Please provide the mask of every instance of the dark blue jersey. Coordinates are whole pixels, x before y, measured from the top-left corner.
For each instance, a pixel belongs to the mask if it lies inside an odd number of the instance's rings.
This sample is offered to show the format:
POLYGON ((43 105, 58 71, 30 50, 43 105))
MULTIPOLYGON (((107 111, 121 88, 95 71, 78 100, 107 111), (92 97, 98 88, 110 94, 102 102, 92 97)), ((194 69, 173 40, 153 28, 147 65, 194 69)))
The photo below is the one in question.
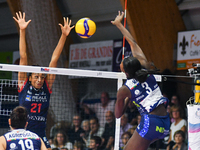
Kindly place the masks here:
POLYGON ((6 140, 6 150, 29 150, 27 149, 32 150, 40 150, 41 148, 41 141, 38 135, 32 132, 24 130, 25 129, 16 129, 12 131, 5 134, 4 136, 6 140))
POLYGON ((45 80, 43 85, 41 89, 36 89, 29 83, 28 78, 25 82, 23 87, 18 91, 19 93, 19 105, 26 107, 26 108, 28 112, 28 116, 29 116, 27 129, 31 131, 35 132, 39 135, 41 134, 37 133, 38 130, 42 131, 42 130, 44 131, 46 127, 46 122, 49 105, 51 90, 49 89, 47 81, 45 80))

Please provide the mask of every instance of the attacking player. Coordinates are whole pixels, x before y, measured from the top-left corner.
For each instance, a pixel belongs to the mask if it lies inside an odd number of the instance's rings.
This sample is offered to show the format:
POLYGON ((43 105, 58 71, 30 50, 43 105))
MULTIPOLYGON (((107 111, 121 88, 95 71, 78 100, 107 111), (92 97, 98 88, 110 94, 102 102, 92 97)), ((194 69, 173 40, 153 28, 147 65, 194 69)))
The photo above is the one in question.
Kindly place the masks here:
POLYGON ((120 65, 121 70, 126 74, 127 80, 125 84, 118 90, 117 95, 117 99, 115 107, 115 117, 120 118, 126 110, 129 100, 134 103, 137 107, 142 117, 140 123, 125 147, 124 146, 124 150, 144 150, 148 149, 149 145, 156 140, 164 138, 169 132, 170 124, 170 120, 169 115, 166 110, 166 107, 168 103, 168 98, 163 97, 159 87, 153 75, 152 76, 153 71, 150 68, 150 64, 147 60, 143 52, 127 29, 123 26, 121 22, 125 13, 120 11, 114 21, 110 22, 117 27, 125 37, 130 45, 133 57, 128 57, 123 60, 120 65))

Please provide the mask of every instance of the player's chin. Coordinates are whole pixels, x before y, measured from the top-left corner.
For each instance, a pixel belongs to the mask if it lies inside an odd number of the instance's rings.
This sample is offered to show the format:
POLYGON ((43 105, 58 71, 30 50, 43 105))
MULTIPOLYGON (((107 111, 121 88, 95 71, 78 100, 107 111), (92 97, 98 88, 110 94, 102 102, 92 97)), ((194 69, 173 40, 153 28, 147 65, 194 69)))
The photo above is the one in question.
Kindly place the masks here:
POLYGON ((42 84, 38 84, 34 87, 37 89, 41 89, 42 88, 42 84))

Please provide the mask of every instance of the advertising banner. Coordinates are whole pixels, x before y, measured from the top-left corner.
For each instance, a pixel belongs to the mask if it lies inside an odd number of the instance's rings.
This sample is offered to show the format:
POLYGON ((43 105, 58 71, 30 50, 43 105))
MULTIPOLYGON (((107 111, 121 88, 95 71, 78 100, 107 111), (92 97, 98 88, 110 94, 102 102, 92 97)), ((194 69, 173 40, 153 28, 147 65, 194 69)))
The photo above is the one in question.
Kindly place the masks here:
MULTIPOLYGON (((114 40, 113 47, 113 67, 112 71, 115 72, 120 72, 120 64, 122 60, 123 43, 123 42, 122 38, 121 40, 114 40)), ((126 41, 125 44, 124 53, 124 57, 128 56, 132 56, 131 49, 127 41, 125 40, 126 41)))
POLYGON ((92 70, 105 71, 112 71, 112 63, 113 45, 113 40, 108 40, 110 41, 91 42, 86 43, 74 44, 70 45, 69 65, 69 68, 78 69, 92 70))
POLYGON ((200 30, 194 30, 196 31, 192 31, 180 32, 178 34, 177 51, 177 70, 181 70, 188 69, 193 67, 192 64, 195 63, 200 63, 200 30))

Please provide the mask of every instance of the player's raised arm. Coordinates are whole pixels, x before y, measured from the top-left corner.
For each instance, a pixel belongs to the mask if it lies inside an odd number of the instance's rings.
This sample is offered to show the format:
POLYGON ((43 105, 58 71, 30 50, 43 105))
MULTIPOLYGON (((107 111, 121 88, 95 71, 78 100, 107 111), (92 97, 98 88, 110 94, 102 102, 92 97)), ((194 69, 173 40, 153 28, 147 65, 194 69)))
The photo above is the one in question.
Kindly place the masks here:
POLYGON ((124 12, 121 12, 119 11, 117 16, 116 17, 114 21, 111 21, 111 23, 117 27, 125 37, 129 44, 131 48, 132 54, 135 57, 139 60, 142 66, 148 69, 149 68, 149 64, 143 52, 136 42, 135 40, 127 29, 122 25, 121 21, 122 21, 124 16, 124 12))
MULTIPOLYGON (((64 25, 60 24, 58 25, 61 27, 62 33, 58 43, 52 55, 51 61, 50 62, 49 67, 57 67, 57 63, 63 49, 66 39, 69 34, 72 28, 73 30, 74 26, 70 27, 71 25, 71 20, 68 19, 68 16, 66 20, 66 18, 64 18, 64 25)), ((55 75, 53 74, 48 74, 47 77, 47 81, 49 85, 49 88, 51 88, 53 83, 55 79, 55 75)))
MULTIPOLYGON (((16 17, 13 17, 14 20, 18 23, 19 29, 19 35, 20 33, 19 40, 19 46, 20 60, 19 65, 26 65, 28 64, 27 57, 26 44, 25 35, 25 31, 28 25, 31 21, 32 20, 25 21, 25 14, 23 11, 23 15, 20 11, 16 13, 16 17)), ((19 80, 18 84, 20 89, 23 83, 19 81, 25 81, 27 77, 27 74, 24 72, 19 72, 18 75, 18 82, 19 80)))

